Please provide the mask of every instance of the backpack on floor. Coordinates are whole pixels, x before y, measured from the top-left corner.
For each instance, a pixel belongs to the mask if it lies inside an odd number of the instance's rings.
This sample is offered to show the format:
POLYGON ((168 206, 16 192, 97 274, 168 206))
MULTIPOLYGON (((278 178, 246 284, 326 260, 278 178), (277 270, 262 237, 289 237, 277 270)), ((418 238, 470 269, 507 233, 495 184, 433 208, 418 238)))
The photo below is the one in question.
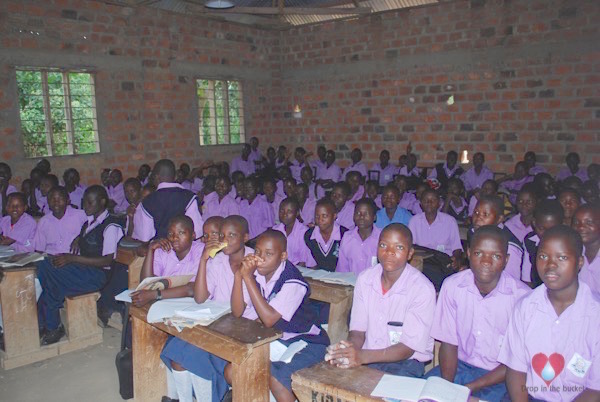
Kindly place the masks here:
POLYGON ((121 350, 117 355, 115 361, 119 382, 119 392, 122 398, 126 400, 133 398, 133 371, 132 350, 126 346, 126 342, 128 330, 130 328, 129 323, 129 304, 126 304, 125 313, 123 317, 123 325, 121 341, 121 350))

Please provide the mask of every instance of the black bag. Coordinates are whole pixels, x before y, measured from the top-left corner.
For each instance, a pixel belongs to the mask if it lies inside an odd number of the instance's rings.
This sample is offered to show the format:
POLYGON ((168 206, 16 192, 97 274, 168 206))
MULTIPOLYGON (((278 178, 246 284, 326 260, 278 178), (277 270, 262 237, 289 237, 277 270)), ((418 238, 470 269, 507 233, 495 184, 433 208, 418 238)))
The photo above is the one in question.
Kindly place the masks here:
POLYGON ((132 350, 126 347, 127 330, 129 321, 129 305, 127 302, 125 310, 125 313, 123 317, 123 324, 121 344, 121 350, 117 355, 115 360, 119 381, 119 392, 121 396, 125 400, 133 398, 133 371, 132 350))
POLYGON ((445 278, 455 273, 451 266, 452 260, 448 255, 440 251, 421 246, 414 245, 413 248, 425 251, 431 255, 431 256, 423 260, 423 270, 422 272, 432 283, 438 293, 445 278))

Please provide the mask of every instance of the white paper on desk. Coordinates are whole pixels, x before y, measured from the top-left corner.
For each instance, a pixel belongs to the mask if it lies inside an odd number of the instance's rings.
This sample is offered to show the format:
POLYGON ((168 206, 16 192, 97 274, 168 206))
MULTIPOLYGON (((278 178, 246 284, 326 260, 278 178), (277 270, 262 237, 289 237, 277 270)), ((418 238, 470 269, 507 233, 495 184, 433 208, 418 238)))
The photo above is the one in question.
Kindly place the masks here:
POLYGON ((147 315, 147 321, 150 323, 162 322, 164 318, 169 318, 174 316, 176 311, 184 310, 192 307, 196 307, 200 306, 190 296, 185 298, 180 298, 161 300, 152 304, 147 315))
POLYGON ((135 290, 133 289, 127 289, 115 296, 115 300, 118 301, 131 303, 132 302, 131 295, 135 290))
POLYGON ((175 316, 195 320, 201 320, 214 319, 226 314, 231 311, 230 303, 221 303, 210 300, 208 300, 203 303, 191 305, 181 310, 175 311, 175 316))
POLYGON ((275 362, 280 361, 289 364, 292 360, 295 354, 299 352, 307 346, 307 342, 300 340, 293 343, 286 347, 284 344, 279 341, 275 341, 270 343, 270 361, 275 362))
POLYGON ((35 252, 29 252, 27 253, 14 254, 9 256, 3 257, 0 261, 0 267, 22 267, 35 262, 43 260, 46 255, 35 252))
POLYGON ((318 280, 328 283, 348 285, 355 286, 357 278, 355 274, 351 272, 328 272, 327 275, 318 280))
POLYGON ((12 255, 15 254, 15 250, 10 246, 6 245, 0 245, 0 257, 7 257, 12 255))
POLYGON ((422 379, 384 374, 379 382, 371 394, 372 396, 379 397, 390 398, 396 400, 415 402, 419 400, 422 390, 425 385, 426 381, 422 379))

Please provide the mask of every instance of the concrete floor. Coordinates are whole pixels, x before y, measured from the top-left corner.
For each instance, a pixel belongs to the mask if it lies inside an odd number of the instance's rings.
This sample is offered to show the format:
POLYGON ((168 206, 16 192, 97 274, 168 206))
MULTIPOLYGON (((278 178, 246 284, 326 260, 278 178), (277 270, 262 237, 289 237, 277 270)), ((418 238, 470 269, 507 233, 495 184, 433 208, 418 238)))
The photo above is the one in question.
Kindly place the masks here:
POLYGON ((75 352, 59 356, 40 362, 7 371, 0 369, 0 401, 31 402, 43 401, 52 402, 78 402, 87 401, 110 402, 122 402, 118 389, 118 379, 115 363, 115 357, 120 348, 121 332, 109 327, 104 330, 104 343, 75 352))

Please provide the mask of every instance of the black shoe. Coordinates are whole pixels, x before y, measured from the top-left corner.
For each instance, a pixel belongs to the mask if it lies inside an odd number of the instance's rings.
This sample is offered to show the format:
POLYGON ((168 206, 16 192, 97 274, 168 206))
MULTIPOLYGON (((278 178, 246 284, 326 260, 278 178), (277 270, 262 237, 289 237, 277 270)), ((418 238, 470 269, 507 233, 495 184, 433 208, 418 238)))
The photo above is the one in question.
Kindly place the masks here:
POLYGON ((98 319, 101 323, 103 328, 107 328, 108 326, 108 322, 112 314, 109 310, 103 307, 98 307, 97 311, 97 315, 98 319))
POLYGON ((225 395, 222 401, 223 402, 231 402, 232 400, 232 389, 229 389, 225 395))
POLYGON ((42 346, 46 345, 50 345, 58 342, 64 335, 65 337, 65 329, 62 323, 59 327, 53 330, 47 330, 46 333, 42 336, 41 341, 40 340, 42 346))
POLYGON ((179 399, 174 399, 170 398, 167 396, 163 396, 161 400, 161 402, 179 402, 179 399))

